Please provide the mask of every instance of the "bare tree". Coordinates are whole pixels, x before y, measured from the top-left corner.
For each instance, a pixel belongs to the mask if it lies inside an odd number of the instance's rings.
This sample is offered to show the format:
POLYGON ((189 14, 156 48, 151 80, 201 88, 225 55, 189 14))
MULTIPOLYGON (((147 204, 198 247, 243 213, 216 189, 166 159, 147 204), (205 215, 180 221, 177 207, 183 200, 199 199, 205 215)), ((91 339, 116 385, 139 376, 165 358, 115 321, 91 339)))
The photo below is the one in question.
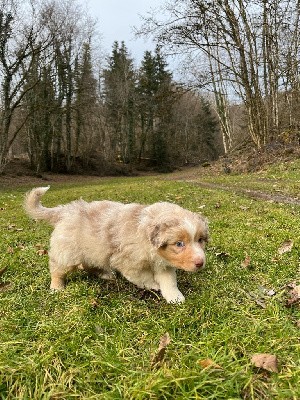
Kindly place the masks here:
MULTIPOLYGON (((299 57, 297 49, 299 26, 299 6, 298 1, 289 0, 279 1, 259 0, 255 2, 248 0, 178 0, 173 2, 165 3, 165 14, 168 18, 160 22, 156 15, 146 18, 140 34, 153 34, 159 43, 174 51, 197 52, 209 61, 211 77, 209 84, 213 85, 224 138, 224 148, 230 147, 230 127, 228 119, 228 113, 224 113, 224 94, 228 93, 227 87, 231 89, 231 95, 237 96, 243 102, 248 118, 248 132, 254 143, 259 148, 279 133, 279 97, 280 86, 286 77, 287 71, 283 71, 281 64, 287 51, 294 68, 299 57), (282 46, 287 31, 292 39, 290 47, 282 46)), ((298 60, 295 68, 298 73, 298 60)), ((289 76, 289 85, 292 83, 289 76)))
POLYGON ((49 37, 41 34, 43 23, 43 15, 36 13, 34 2, 26 4, 17 0, 1 1, 0 8, 0 69, 1 73, 0 78, 1 93, 0 126, 0 172, 2 172, 7 162, 10 149, 18 134, 22 128, 26 120, 26 115, 14 126, 13 121, 27 91, 31 90, 30 86, 24 86, 30 69, 36 57, 49 43, 49 37))
POLYGON ((90 88, 82 83, 87 72, 96 89, 96 82, 92 80, 92 67, 86 63, 80 67, 79 61, 86 51, 86 44, 92 35, 93 23, 85 24, 86 17, 77 3, 69 0, 59 1, 54 0, 46 4, 47 8, 42 11, 45 18, 43 30, 52 38, 47 48, 43 50, 34 64, 27 80, 25 87, 30 87, 32 82, 39 81, 32 93, 26 96, 23 110, 31 110, 31 116, 25 125, 28 133, 28 145, 32 166, 38 171, 45 169, 70 171, 78 154, 80 136, 84 134, 82 122, 84 118, 82 115, 85 111, 85 119, 90 119, 89 113, 92 108, 83 106, 83 97, 90 96, 89 100, 95 102, 90 88))

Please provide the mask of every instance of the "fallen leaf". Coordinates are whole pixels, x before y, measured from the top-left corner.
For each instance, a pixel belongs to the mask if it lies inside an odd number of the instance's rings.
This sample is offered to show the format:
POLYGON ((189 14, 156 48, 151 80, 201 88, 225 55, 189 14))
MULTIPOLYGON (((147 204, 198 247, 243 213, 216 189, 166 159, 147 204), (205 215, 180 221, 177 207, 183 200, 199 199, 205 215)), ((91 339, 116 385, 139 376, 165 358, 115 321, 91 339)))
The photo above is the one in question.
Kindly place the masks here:
POLYGON ((215 205, 215 208, 218 209, 221 207, 221 203, 219 202, 218 201, 215 205))
POLYGON ((256 300, 255 298, 255 303, 261 307, 261 308, 265 309, 266 307, 266 305, 264 301, 258 298, 256 300))
POLYGON ((164 358, 166 349, 168 345, 169 345, 171 340, 168 332, 167 332, 160 338, 160 342, 158 350, 154 356, 151 363, 151 367, 152 369, 159 366, 162 362, 164 358))
POLYGON ((226 258, 230 256, 230 254, 225 252, 219 252, 215 253, 216 257, 221 258, 226 258))
MULTIPOLYGON (((5 290, 10 286, 10 282, 1 282, 0 280, 0 292, 1 292, 5 290)), ((0 277, 6 272, 7 268, 8 267, 5 267, 1 269, 0 272, 0 277)))
POLYGON ((49 254, 47 253, 49 252, 45 249, 40 249, 36 251, 36 255, 37 254, 40 256, 49 254))
POLYGON ((248 255, 246 255, 244 260, 241 263, 241 267, 245 268, 249 268, 251 261, 251 257, 248 255))
POLYGON ((8 230, 12 230, 18 232, 23 231, 23 228, 17 228, 15 224, 9 224, 7 228, 8 230))
POLYGON ((8 230, 12 230, 15 229, 16 225, 14 224, 9 224, 7 228, 8 230))
POLYGON ((0 282, 0 292, 2 292, 8 289, 11 284, 10 282, 0 282))
POLYGON ((90 304, 94 309, 99 307, 99 303, 96 299, 92 299, 90 302, 90 304))
POLYGON ((278 247, 278 252, 281 256, 283 254, 291 251, 293 247, 293 242, 292 240, 288 240, 284 242, 283 242, 279 248, 278 247))
POLYGON ((297 285, 296 282, 291 282, 287 284, 286 287, 286 288, 290 289, 294 289, 297 285))
POLYGON ((265 353, 257 353, 252 356, 251 361, 254 366, 258 368, 261 368, 270 372, 278 372, 278 361, 276 356, 271 354, 265 353))
POLYGON ((269 290, 266 292, 267 296, 272 297, 275 295, 276 295, 276 291, 272 289, 270 290, 269 290))
POLYGON ((260 306, 260 307, 265 309, 266 307, 265 300, 264 302, 264 297, 259 294, 258 294, 254 292, 245 292, 245 293, 249 299, 255 301, 256 304, 260 306))
POLYGON ((290 307, 296 304, 300 303, 300 285, 292 284, 290 284, 289 289, 290 289, 289 296, 290 296, 286 303, 286 307, 290 307))
POLYGON ((218 369, 222 369, 222 367, 214 362, 212 359, 208 358, 209 359, 198 360, 198 363, 201 367, 206 368, 210 367, 213 368, 218 369))

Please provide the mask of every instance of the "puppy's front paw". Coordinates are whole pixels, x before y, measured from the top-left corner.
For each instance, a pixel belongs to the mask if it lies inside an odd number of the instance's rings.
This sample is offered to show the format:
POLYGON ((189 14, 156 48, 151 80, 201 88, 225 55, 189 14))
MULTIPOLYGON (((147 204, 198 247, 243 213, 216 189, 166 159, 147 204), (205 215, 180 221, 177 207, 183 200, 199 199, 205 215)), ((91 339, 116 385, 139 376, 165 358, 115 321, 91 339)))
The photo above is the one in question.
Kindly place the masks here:
POLYGON ((183 303, 185 300, 185 298, 182 293, 178 290, 177 292, 167 293, 169 294, 164 294, 165 300, 166 298, 167 303, 174 303, 178 304, 179 303, 183 303))

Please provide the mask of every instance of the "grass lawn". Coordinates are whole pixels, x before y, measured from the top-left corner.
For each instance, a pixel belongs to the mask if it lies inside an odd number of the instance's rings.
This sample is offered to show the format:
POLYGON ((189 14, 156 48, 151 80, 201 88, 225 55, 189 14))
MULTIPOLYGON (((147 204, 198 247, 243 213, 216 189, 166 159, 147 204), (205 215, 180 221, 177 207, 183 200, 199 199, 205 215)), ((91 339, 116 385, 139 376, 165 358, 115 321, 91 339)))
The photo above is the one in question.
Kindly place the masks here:
POLYGON ((229 174, 216 174, 212 180, 210 169, 206 174, 206 171, 198 167, 193 168, 188 174, 184 170, 180 173, 181 177, 189 177, 188 180, 203 183, 211 184, 217 186, 222 186, 231 190, 232 191, 253 191, 262 192, 267 195, 284 196, 300 201, 300 160, 294 160, 294 161, 278 163, 261 170, 255 173, 250 173, 241 175, 233 173, 229 174))
MULTIPOLYGON (((119 277, 114 282, 98 281, 78 272, 69 276, 66 291, 50 294, 47 251, 51 226, 30 220, 22 210, 23 197, 29 186, 1 190, 0 197, 0 327, 0 399, 204 399, 300 399, 300 320, 299 303, 286 304, 290 301, 291 283, 300 284, 299 244, 300 232, 300 207, 250 199, 240 194, 218 189, 205 189, 183 181, 167 180, 161 177, 104 179, 81 183, 54 183, 43 199, 44 205, 51 206, 81 197, 86 200, 107 199, 129 202, 151 203, 157 201, 170 201, 207 216, 210 222, 211 239, 207 251, 207 268, 199 274, 178 273, 178 285, 187 301, 179 305, 167 304, 158 294, 141 290, 119 277), (256 353, 270 353, 278 358, 278 372, 271 372, 253 365, 250 358, 256 353), (162 361, 154 368, 151 360, 157 354, 160 339, 167 331, 171 340, 166 348, 162 361), (277 251, 286 240, 293 240, 293 247, 282 254, 277 251)), ((291 163, 291 169, 274 169, 264 172, 264 179, 286 178, 287 186, 293 181, 292 189, 282 187, 285 180, 280 181, 282 192, 294 194, 300 179, 291 163)), ((236 176, 233 181, 245 187, 245 182, 252 181, 254 176, 236 176)))

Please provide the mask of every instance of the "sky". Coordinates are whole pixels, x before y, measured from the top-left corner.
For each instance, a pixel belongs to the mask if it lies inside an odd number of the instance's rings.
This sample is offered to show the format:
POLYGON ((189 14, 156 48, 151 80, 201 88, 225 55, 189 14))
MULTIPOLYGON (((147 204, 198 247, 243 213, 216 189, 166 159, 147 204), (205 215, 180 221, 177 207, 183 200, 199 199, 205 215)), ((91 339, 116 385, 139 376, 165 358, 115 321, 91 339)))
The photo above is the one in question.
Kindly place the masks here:
POLYGON ((165 0, 86 0, 88 10, 90 15, 98 20, 98 29, 102 39, 103 52, 110 54, 112 49, 114 40, 119 42, 124 41, 127 48, 136 63, 140 63, 146 50, 153 50, 155 46, 153 42, 149 39, 141 38, 134 38, 133 26, 140 27, 142 23, 140 15, 146 15, 151 9, 155 9, 163 4, 165 0))

